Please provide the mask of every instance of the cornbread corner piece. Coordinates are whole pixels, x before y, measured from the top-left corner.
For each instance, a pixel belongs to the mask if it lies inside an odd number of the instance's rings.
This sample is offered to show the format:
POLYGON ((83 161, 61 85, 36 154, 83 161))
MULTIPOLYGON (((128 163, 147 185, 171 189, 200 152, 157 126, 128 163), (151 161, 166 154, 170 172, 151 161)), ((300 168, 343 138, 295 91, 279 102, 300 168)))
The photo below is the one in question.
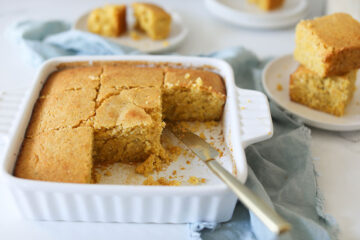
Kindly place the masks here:
POLYGON ((269 11, 277 9, 283 6, 285 0, 248 0, 249 3, 255 4, 261 9, 265 11, 269 11))
POLYGON ((63 92, 72 90, 89 89, 94 89, 94 90, 98 88, 100 84, 100 77, 102 69, 99 65, 95 67, 78 67, 65 69, 52 73, 47 80, 40 94, 42 96, 50 95, 63 92))
POLYGON ((97 102, 102 102, 106 98, 113 95, 119 94, 122 89, 127 89, 141 87, 153 87, 160 88, 163 83, 163 79, 164 71, 159 68, 150 68, 131 66, 117 66, 105 65, 103 68, 103 72, 100 81, 101 85, 97 99, 97 102))
POLYGON ((171 29, 171 17, 165 10, 158 6, 154 4, 146 3, 133 3, 132 6, 134 10, 134 15, 136 19, 136 23, 135 27, 145 32, 150 37, 155 40, 159 40, 164 39, 168 37, 171 29))
POLYGON ((107 5, 103 7, 93 10, 88 17, 87 24, 89 31, 98 34, 105 36, 111 37, 115 37, 119 36, 125 32, 126 32, 126 5, 107 5))
POLYGON ((334 14, 310 20, 301 21, 296 27, 296 34, 295 39, 296 45, 294 53, 294 58, 307 68, 313 71, 322 77, 341 75, 345 74, 360 67, 360 23, 347 14, 343 13, 336 13, 334 14))
POLYGON ((40 97, 35 105, 31 119, 26 133, 26 137, 33 137, 43 132, 47 132, 63 128, 72 128, 84 125, 90 125, 91 118, 95 115, 95 106, 96 90, 90 89, 81 89, 83 90, 71 91, 66 91, 62 93, 55 94, 44 97, 40 97))
POLYGON ((48 132, 29 139, 25 139, 14 170, 14 175, 21 178, 37 180, 61 182, 82 183, 91 183, 92 172, 93 130, 89 127, 79 127, 75 129, 64 129, 48 132))
POLYGON ((357 70, 354 70, 342 76, 327 77, 323 78, 319 76, 315 73, 307 69, 303 66, 299 66, 297 70, 290 76, 290 99, 295 102, 305 105, 314 109, 329 113, 338 116, 343 116, 347 105, 351 100, 355 89, 356 74, 357 70))
POLYGON ((160 136, 164 125, 161 114, 161 92, 160 88, 149 88, 135 88, 127 90, 123 90, 117 95, 111 96, 105 99, 97 109, 94 120, 95 138, 95 146, 94 157, 97 162, 130 162, 143 161, 151 154, 159 155, 161 150, 160 136))
POLYGON ((168 69, 165 75, 162 100, 163 112, 166 119, 174 121, 205 121, 218 120, 221 118, 226 98, 226 92, 224 83, 221 77, 217 74, 209 71, 188 69, 168 69))

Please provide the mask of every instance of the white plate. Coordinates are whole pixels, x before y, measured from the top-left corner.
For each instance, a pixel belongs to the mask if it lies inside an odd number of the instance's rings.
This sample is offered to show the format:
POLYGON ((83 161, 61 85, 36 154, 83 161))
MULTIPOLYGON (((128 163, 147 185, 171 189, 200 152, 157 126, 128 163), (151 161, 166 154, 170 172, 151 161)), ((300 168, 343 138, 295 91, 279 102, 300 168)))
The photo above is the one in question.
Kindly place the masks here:
POLYGON ((338 117, 312 109, 300 104, 291 101, 289 97, 289 80, 290 74, 294 72, 299 65, 293 58, 294 57, 290 54, 278 58, 268 63, 264 70, 262 78, 264 88, 270 98, 283 108, 297 116, 307 124, 311 126, 323 129, 335 131, 345 131, 360 130, 360 91, 359 93, 360 86, 359 73, 356 85, 357 89, 352 100, 347 108, 344 116, 338 117), (277 90, 278 83, 282 85, 283 89, 282 91, 277 90))
MULTIPOLYGON (((127 25, 128 29, 125 34, 118 37, 103 37, 114 42, 118 44, 137 49, 145 53, 157 53, 170 51, 180 45, 186 37, 188 33, 188 30, 183 23, 179 15, 173 12, 167 11, 171 13, 172 20, 171 27, 171 31, 169 37, 163 40, 153 40, 144 34, 138 32, 142 39, 137 40, 131 39, 130 33, 133 28, 135 21, 132 11, 127 11, 127 25)), ((87 24, 88 12, 77 19, 73 27, 78 30, 88 32, 87 24)), ((130 8, 126 9, 130 10, 130 8)))
POLYGON ((237 25, 247 27, 272 29, 281 28, 293 25, 303 18, 305 18, 308 12, 308 0, 286 0, 283 6, 276 10, 268 12, 264 12, 253 4, 248 3, 247 0, 240 0, 236 1, 228 0, 206 0, 206 6, 214 15, 224 20, 237 25))

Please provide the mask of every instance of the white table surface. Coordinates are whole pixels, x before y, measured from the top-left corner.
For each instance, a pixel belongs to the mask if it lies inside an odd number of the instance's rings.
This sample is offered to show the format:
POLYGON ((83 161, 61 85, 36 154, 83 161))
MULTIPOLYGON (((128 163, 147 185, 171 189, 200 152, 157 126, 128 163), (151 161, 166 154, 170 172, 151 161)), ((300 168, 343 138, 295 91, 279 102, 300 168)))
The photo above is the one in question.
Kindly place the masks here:
MULTIPOLYGON (((358 174, 360 167, 360 143, 353 143, 342 138, 336 133, 312 129, 312 149, 316 167, 320 175, 318 181, 322 192, 325 198, 325 211, 337 218, 341 230, 340 239, 360 239, 360 219, 358 215, 360 211, 360 184, 358 174)), ((186 239, 188 235, 187 225, 153 224, 120 224, 49 222, 35 222, 24 220, 18 211, 8 190, 0 176, 0 239, 84 239, 88 240, 97 239, 165 239, 186 239)), ((291 52, 294 47, 294 33, 293 28, 273 31, 265 31, 240 28, 225 23, 216 19, 205 9, 203 1, 198 0, 166 1, 157 1, 177 11, 183 18, 190 31, 187 39, 177 52, 183 54, 193 54, 206 53, 227 47, 241 45, 253 51, 260 57, 277 56, 291 52)), ((6 40, 3 33, 8 25, 22 19, 61 19, 72 21, 85 11, 105 3, 105 1, 97 0, 64 0, 60 1, 38 0, 14 0, 8 1, 0 0, 0 64, 1 68, 0 91, 27 87, 31 82, 35 69, 21 58, 20 53, 15 45, 6 40)), ((320 5, 315 2, 315 7, 320 5)))

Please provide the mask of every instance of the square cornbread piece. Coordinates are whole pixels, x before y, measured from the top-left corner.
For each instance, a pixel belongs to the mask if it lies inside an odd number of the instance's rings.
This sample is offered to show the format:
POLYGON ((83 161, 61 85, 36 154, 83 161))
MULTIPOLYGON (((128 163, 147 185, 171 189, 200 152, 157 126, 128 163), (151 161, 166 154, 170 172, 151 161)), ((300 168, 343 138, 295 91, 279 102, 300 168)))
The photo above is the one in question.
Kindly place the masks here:
POLYGON ((152 154, 159 155, 161 148, 160 138, 162 130, 165 124, 162 122, 161 111, 161 88, 147 87, 145 88, 135 88, 127 90, 123 90, 117 95, 111 96, 105 99, 97 109, 94 120, 95 140, 94 157, 97 162, 130 162, 143 161, 152 154))
POLYGON ((360 23, 347 14, 343 13, 336 13, 334 14, 310 20, 301 21, 296 27, 296 35, 295 39, 296 45, 294 53, 294 58, 307 68, 318 74, 320 77, 342 75, 347 73, 360 67, 360 23))
POLYGON ((274 10, 279 8, 284 4, 285 0, 248 0, 249 3, 251 3, 255 4, 261 9, 265 11, 269 11, 274 10))
POLYGON ((22 178, 37 180, 61 182, 82 183, 91 183, 92 169, 93 164, 92 160, 93 142, 93 130, 89 127, 80 127, 75 129, 70 128, 51 131, 39 135, 32 138, 25 138, 20 154, 17 161, 14 173, 15 176, 22 178))
POLYGON ((357 70, 353 70, 347 74, 340 76, 326 77, 324 78, 307 69, 303 66, 299 66, 297 70, 290 76, 290 99, 295 102, 305 105, 314 109, 329 113, 338 116, 343 116, 347 105, 351 100, 355 89, 356 74, 357 70))
POLYGON ((116 37, 126 32, 126 5, 105 5, 107 6, 93 10, 88 17, 87 24, 89 31, 98 34, 105 36, 112 37, 116 37))
POLYGON ((83 90, 70 91, 66 91, 55 94, 40 97, 37 102, 34 108, 30 123, 29 124, 26 135, 28 137, 32 137, 40 133, 65 128, 73 128, 84 125, 91 125, 91 119, 95 114, 95 106, 96 90, 90 89, 81 89, 83 90))
POLYGON ((40 94, 42 96, 50 95, 60 93, 67 91, 85 89, 91 89, 95 90, 99 88, 100 82, 100 76, 102 72, 102 67, 98 66, 92 67, 76 67, 65 69, 58 71, 56 71, 50 75, 45 84, 40 94))
POLYGON ((205 121, 218 120, 221 118, 226 98, 226 92, 224 83, 221 77, 217 74, 209 71, 189 69, 168 69, 165 75, 162 99, 164 117, 169 120, 176 121, 205 121))
POLYGON ((171 27, 171 17, 165 10, 158 6, 154 4, 146 3, 133 3, 132 6, 134 11, 134 15, 136 19, 136 23, 135 27, 145 32, 150 37, 155 40, 159 40, 167 38, 169 35, 171 27))
POLYGON ((100 81, 101 86, 99 92, 97 99, 97 102, 100 103, 105 99, 110 96, 114 95, 119 94, 121 90, 126 89, 146 87, 154 87, 160 89, 163 83, 163 79, 164 71, 159 68, 140 67, 132 66, 104 66, 100 81))

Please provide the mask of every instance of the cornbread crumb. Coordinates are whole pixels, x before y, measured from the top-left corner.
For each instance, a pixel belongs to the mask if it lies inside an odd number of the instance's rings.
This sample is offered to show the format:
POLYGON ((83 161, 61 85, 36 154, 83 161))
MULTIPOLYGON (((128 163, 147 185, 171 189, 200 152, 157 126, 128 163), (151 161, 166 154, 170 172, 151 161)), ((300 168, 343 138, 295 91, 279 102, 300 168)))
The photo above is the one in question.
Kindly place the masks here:
POLYGON ((136 173, 143 174, 144 176, 148 176, 149 174, 154 172, 154 170, 159 171, 161 170, 162 166, 162 160, 157 156, 153 154, 152 154, 143 162, 139 164, 136 168, 136 173))
POLYGON ((283 89, 283 88, 282 84, 278 83, 276 87, 276 88, 278 91, 282 91, 283 89))
POLYGON ((165 47, 169 46, 169 42, 168 41, 164 41, 163 40, 162 45, 165 47))
POLYGON ((176 180, 169 180, 163 177, 161 177, 156 180, 152 177, 154 176, 149 176, 145 181, 144 179, 143 185, 155 185, 172 186, 180 186, 181 184, 182 183, 176 180))
POLYGON ((188 180, 188 184, 189 183, 193 185, 197 185, 201 183, 205 183, 206 181, 207 180, 203 178, 199 179, 199 178, 194 176, 190 176, 188 180))
POLYGON ((245 110, 247 108, 243 106, 240 107, 241 110, 245 110))
POLYGON ((329 113, 338 116, 343 116, 346 107, 351 100, 353 96, 357 70, 352 71, 349 73, 342 76, 327 77, 323 78, 301 65, 290 77, 290 99, 295 102, 303 104, 314 109, 329 113))
POLYGON ((134 40, 136 41, 141 39, 142 37, 140 34, 135 31, 131 31, 130 33, 130 37, 134 40))
POLYGON ((185 73, 184 77, 185 79, 189 79, 190 77, 190 73, 185 73))
POLYGON ((205 134, 203 133, 204 132, 200 133, 199 137, 205 140, 206 138, 205 134))

